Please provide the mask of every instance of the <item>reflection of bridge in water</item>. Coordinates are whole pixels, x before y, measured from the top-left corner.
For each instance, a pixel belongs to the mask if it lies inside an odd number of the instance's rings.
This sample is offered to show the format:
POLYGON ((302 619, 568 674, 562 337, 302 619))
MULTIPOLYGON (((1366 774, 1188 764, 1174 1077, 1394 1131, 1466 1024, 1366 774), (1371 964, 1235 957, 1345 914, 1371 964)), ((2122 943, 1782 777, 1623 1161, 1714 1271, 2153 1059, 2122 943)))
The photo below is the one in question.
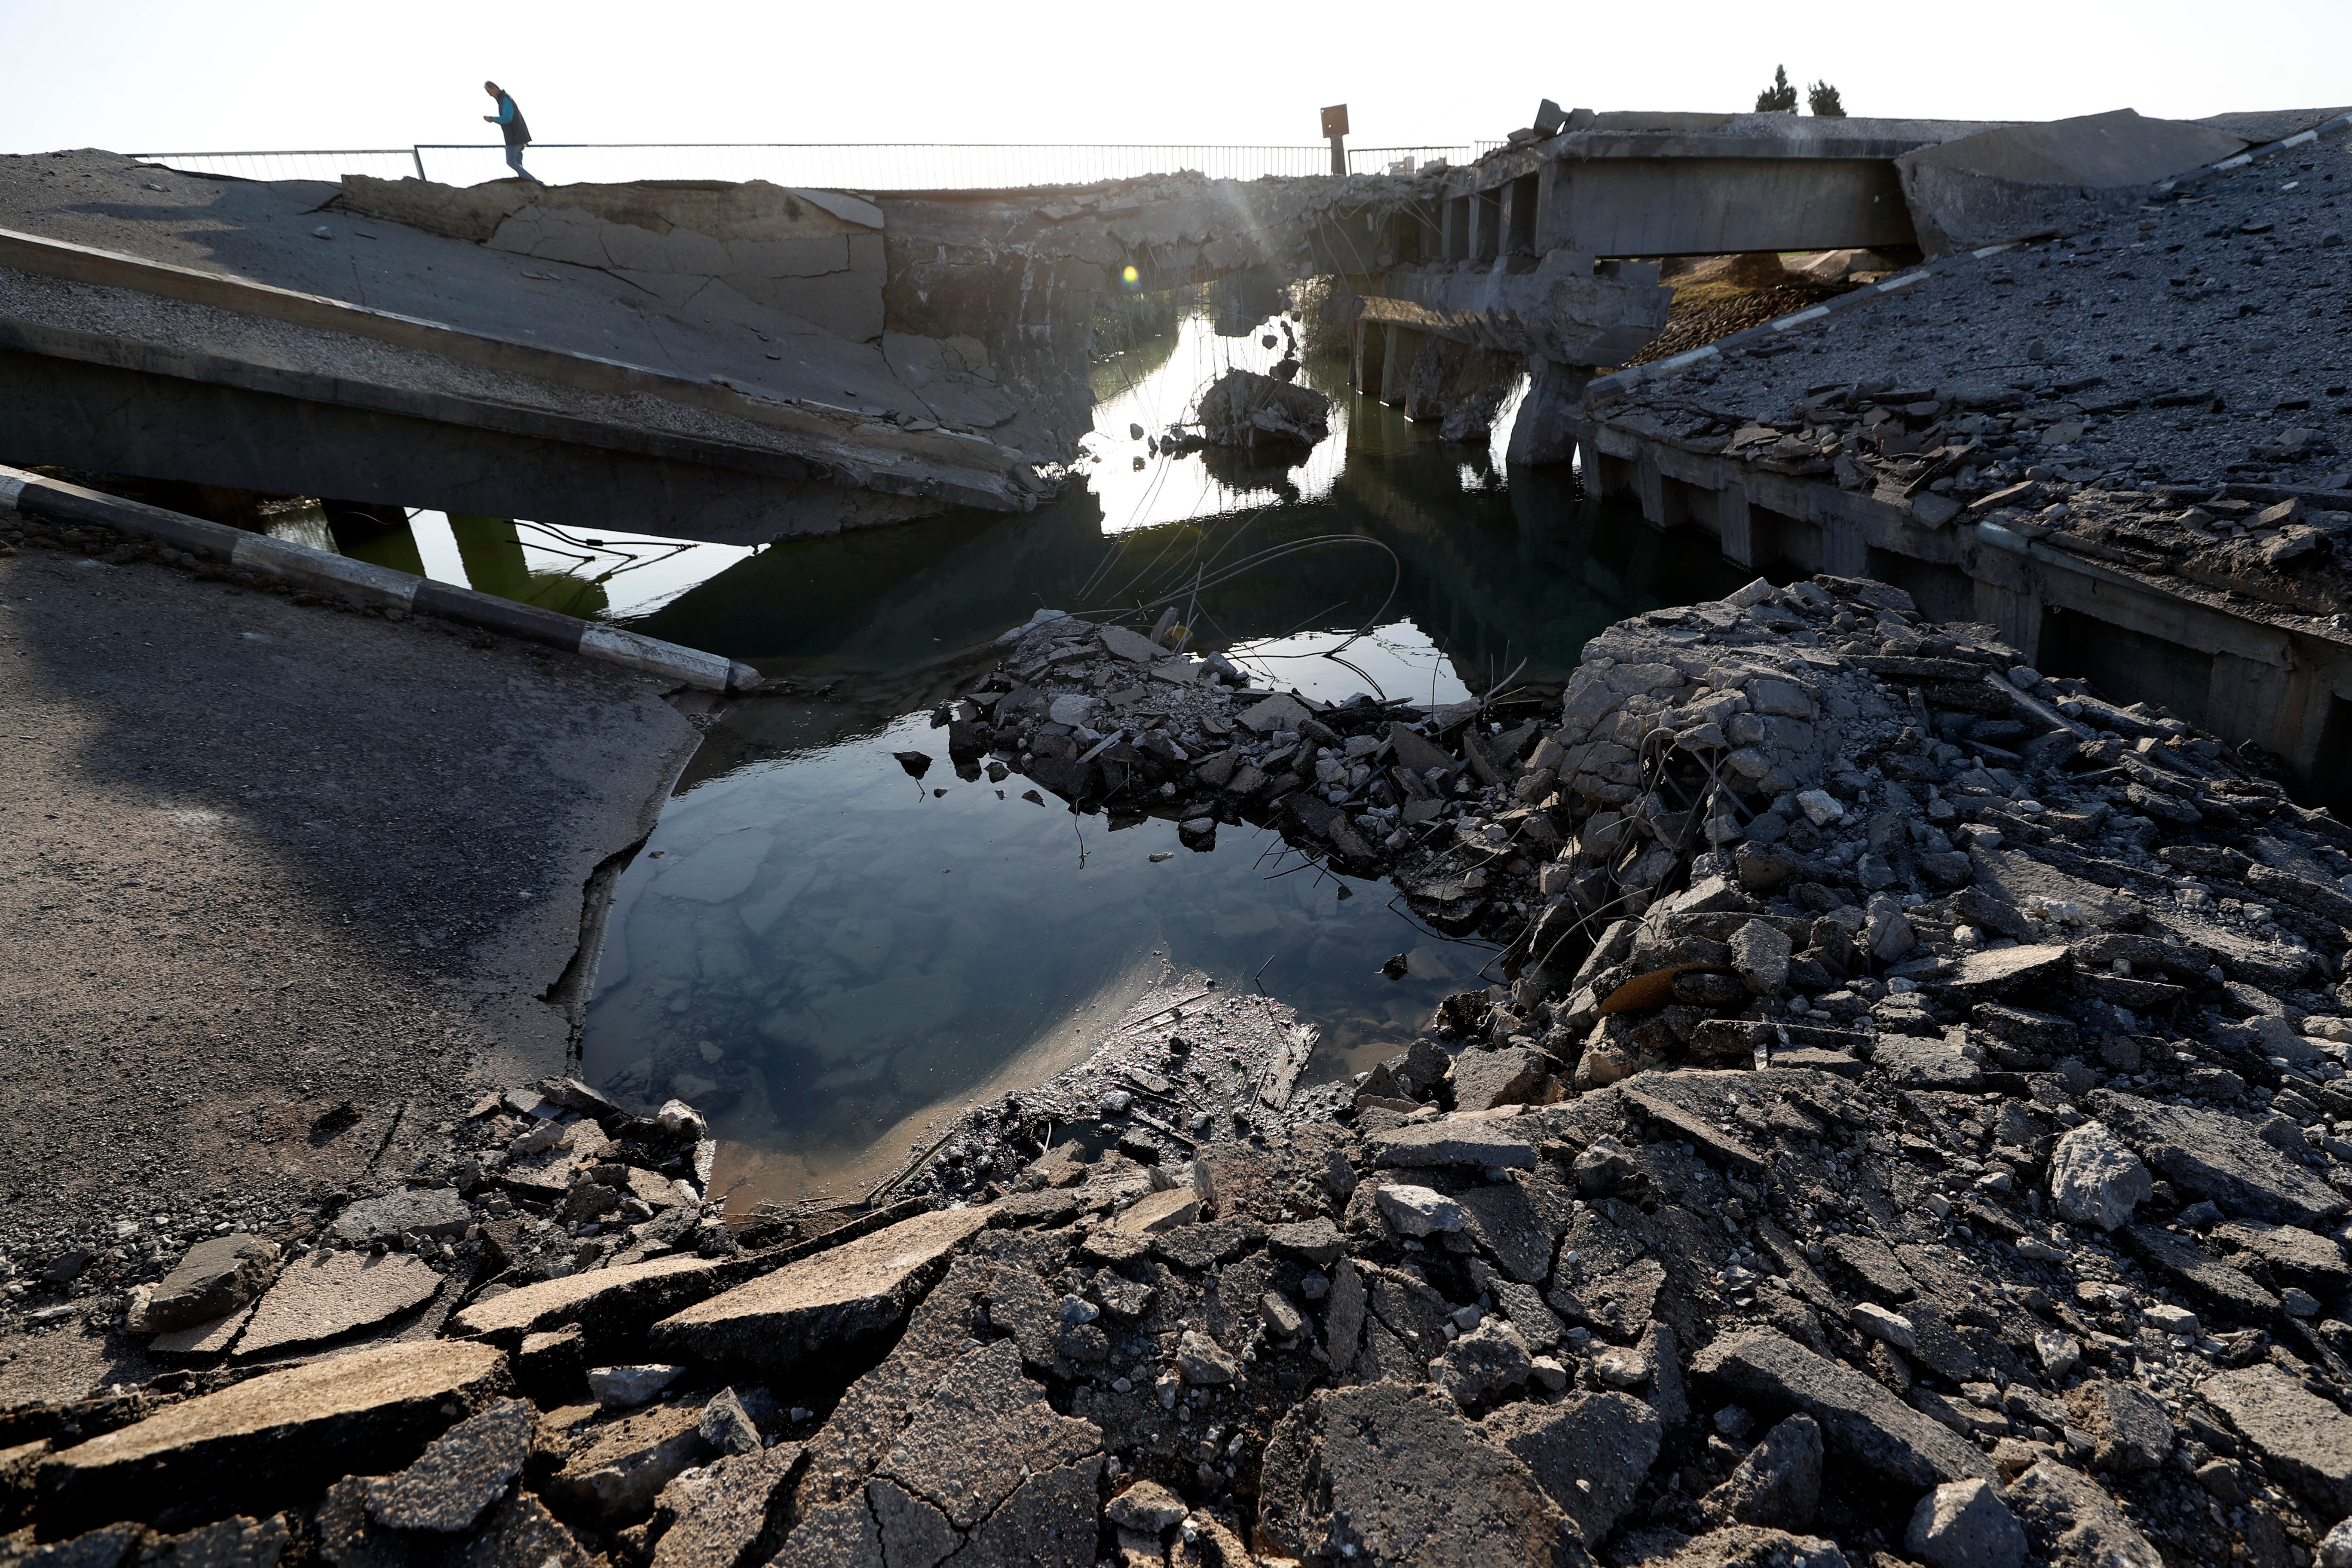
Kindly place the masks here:
POLYGON ((1345 469, 1328 498, 1134 530, 1106 540, 1097 498, 1077 489, 1028 517, 961 517, 765 548, 630 624, 633 629, 756 662, 772 672, 817 658, 849 668, 899 669, 985 642, 1037 608, 1117 608, 1080 598, 1090 579, 1117 586, 1150 563, 1154 582, 1190 581, 1193 559, 1230 561, 1327 533, 1374 539, 1395 552, 1402 581, 1380 552, 1341 548, 1289 556, 1201 593, 1202 638, 1216 646, 1361 625, 1397 589, 1384 618, 1412 621, 1474 686, 1528 659, 1524 679, 1560 679, 1574 666, 1582 644, 1610 623, 1664 602, 1737 587, 1738 574, 1656 530, 1623 526, 1630 514, 1588 501, 1570 469, 1466 478, 1464 452, 1369 398, 1356 401, 1345 469))

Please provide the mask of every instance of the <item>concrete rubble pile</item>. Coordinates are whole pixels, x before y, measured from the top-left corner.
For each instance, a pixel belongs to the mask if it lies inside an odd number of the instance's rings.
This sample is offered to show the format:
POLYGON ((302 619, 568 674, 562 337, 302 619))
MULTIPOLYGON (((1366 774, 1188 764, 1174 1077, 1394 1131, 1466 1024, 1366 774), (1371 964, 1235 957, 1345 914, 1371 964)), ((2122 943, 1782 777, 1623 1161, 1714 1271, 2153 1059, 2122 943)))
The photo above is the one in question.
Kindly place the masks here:
MULTIPOLYGON (((2025 668, 1982 627, 1930 625, 1885 584, 1825 578, 1621 622, 1535 721, 1253 693, 1223 660, 1186 661, 1160 639, 1052 614, 1008 636, 1006 665, 946 727, 956 763, 1180 817, 1195 843, 1245 811, 1509 938, 1512 985, 1448 998, 1424 1037, 1330 1093, 1260 1097, 1255 1115, 1173 1122, 1174 1083, 1090 1091, 1119 1143, 1091 1158, 1067 1138, 865 1215, 728 1223, 691 1202, 703 1129, 684 1105, 638 1119, 562 1082, 482 1107, 450 1168, 344 1214, 385 1247, 330 1255, 390 1263, 456 1253, 451 1313, 425 1335, 247 1370, 235 1359, 80 1405, 8 1412, 13 1542, 49 1565, 212 1553, 241 1563, 700 1565, 931 1563, 1839 1565, 2329 1563, 2352 1551, 2352 1021, 2341 986, 2352 924, 2352 829, 2305 809, 2209 737, 2025 668), (457 1232, 435 1241, 412 1218, 436 1205, 457 1232), (529 1215, 509 1253, 491 1210, 529 1215)), ((249 1238, 226 1237, 138 1305, 144 1322, 269 1302, 299 1275, 249 1238)), ((1204 1026, 1162 997, 1129 1021, 1132 1064, 1204 1055, 1204 1026)))
POLYGON ((1595 418, 1652 441, 1891 500, 1929 530, 1994 527, 1987 541, 2017 551, 2032 542, 2190 591, 2214 590, 2257 615, 2333 618, 2344 613, 2352 531, 2352 466, 2336 427, 2352 405, 2352 360, 2344 316, 2347 144, 2338 137, 2168 191, 2135 187, 2122 214, 1952 268, 1852 312, 1601 401, 1595 418))

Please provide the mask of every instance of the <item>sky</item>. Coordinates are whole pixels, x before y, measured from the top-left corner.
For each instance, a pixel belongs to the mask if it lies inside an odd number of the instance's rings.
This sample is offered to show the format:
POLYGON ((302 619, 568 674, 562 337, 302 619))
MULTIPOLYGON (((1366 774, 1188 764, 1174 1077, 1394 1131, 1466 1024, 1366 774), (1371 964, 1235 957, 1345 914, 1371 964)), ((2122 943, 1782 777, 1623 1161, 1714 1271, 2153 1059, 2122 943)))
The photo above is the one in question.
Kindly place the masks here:
POLYGON ((1971 7, 1884 7, 1843 16, 1790 12, 1781 42, 1762 40, 1769 8, 1694 0, 1675 4, 1305 5, 1285 0, 1169 5, 982 4, 890 0, 818 5, 701 0, 647 4, 410 1, 398 6, 245 0, 0 0, 0 57, 15 62, 0 106, 0 153, 94 145, 124 152, 379 147, 491 140, 480 80, 494 77, 515 93, 541 142, 1004 142, 1313 143, 1321 104, 1349 104, 1356 145, 1444 144, 1504 137, 1549 96, 1571 108, 1746 110, 1780 63, 1798 83, 1827 79, 1854 115, 2039 120, 2122 108, 2186 119, 2228 110, 2332 105, 2352 99, 2352 0, 2282 0, 2256 8, 2172 1, 1980 0, 1971 7))

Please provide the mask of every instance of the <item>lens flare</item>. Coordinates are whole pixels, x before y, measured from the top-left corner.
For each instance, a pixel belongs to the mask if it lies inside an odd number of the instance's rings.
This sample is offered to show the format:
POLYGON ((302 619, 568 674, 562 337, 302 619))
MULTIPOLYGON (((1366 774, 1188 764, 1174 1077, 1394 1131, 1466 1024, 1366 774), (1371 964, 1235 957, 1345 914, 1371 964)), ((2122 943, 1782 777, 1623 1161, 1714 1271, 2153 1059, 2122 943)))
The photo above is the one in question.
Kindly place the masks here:
POLYGON ((1134 265, 1130 264, 1124 268, 1121 276, 1124 286, 1130 290, 1139 289, 1139 271, 1134 265))

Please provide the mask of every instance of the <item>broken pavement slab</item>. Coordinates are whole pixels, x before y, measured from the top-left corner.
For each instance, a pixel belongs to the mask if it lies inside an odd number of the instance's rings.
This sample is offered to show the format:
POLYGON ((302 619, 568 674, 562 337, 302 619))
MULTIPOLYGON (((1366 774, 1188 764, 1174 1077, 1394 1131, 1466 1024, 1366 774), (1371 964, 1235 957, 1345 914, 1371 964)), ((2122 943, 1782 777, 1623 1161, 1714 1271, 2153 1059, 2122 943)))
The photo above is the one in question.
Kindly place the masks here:
POLYGON ((929 1502, 958 1532, 972 1530, 997 1510, 1029 1476, 1075 1465, 1100 1453, 1103 1435, 1093 1423, 1055 1414, 1042 1387, 1023 1376, 1018 1346, 1000 1340, 958 1359, 883 1459, 876 1474, 929 1502))
POLYGON ((1954 1434, 1903 1403, 1863 1373, 1819 1355, 1770 1329, 1750 1329, 1726 1335, 1706 1347, 1692 1360, 1691 1372, 1774 1410, 1800 1410, 1819 1424, 1829 1445, 1891 1480, 1917 1489, 1975 1477, 1992 1478, 1994 1468, 1983 1454, 1954 1434))
POLYGON ((1554 1503, 1576 1522, 1588 1542, 1603 1540, 1630 1509, 1660 1449, 1664 1428, 1647 1403, 1620 1392, 1578 1394, 1555 1405, 1522 1401, 1499 1406, 1481 1423, 1485 1434, 1520 1458, 1554 1503))
POLYGON ((2220 1373, 2199 1385, 2198 1395, 2213 1407, 2314 1505, 2335 1516, 2352 1512, 2352 1421, 2332 1402, 2319 1398, 2274 1365, 2262 1364, 2220 1373))
POLYGON ((2188 1199, 2210 1199, 2229 1215, 2315 1228, 2346 1210, 2349 1199, 2264 1141, 2247 1119, 2189 1106, 2168 1105, 2137 1096, 2095 1089, 2086 1100, 2086 1106, 2188 1199))
POLYGON ((608 1525, 627 1524, 649 1515, 662 1491, 711 1452, 698 1433, 702 1413, 698 1403, 684 1402, 646 1406, 610 1420, 594 1422, 577 1429, 575 1444, 557 1472, 547 1479, 544 1490, 568 1509, 583 1512, 608 1525))
POLYGON ((461 1236, 478 1217, 454 1189, 445 1188, 414 1188, 350 1204, 331 1224, 334 1236, 359 1247, 393 1240, 408 1232, 444 1237, 461 1236))
POLYGON ((185 1359, 206 1360, 227 1353, 257 1309, 249 1305, 226 1316, 184 1329, 158 1334, 148 1344, 149 1354, 165 1362, 185 1359))
POLYGON ((385 1323, 426 1303, 442 1289, 446 1279, 421 1258, 403 1253, 354 1251, 310 1253, 294 1260, 260 1300, 236 1345, 240 1359, 257 1358, 298 1346, 323 1342, 385 1323))
POLYGON ((484 1339, 509 1348, 519 1347, 526 1335, 576 1323, 591 1340, 619 1338, 639 1331, 654 1321, 740 1284, 773 1266, 760 1255, 740 1258, 707 1259, 688 1255, 586 1271, 546 1280, 475 1302, 451 1318, 447 1332, 484 1339))
POLYGON ((654 1323, 647 1335, 655 1354, 706 1362, 738 1362, 783 1373, 829 1346, 844 1345, 898 1323, 945 1270, 953 1250, 991 1222, 986 1209, 948 1209, 918 1216, 736 1287, 654 1323))
POLYGON ((1542 1135, 1542 1123, 1514 1112, 1496 1116, 1459 1116, 1393 1129, 1367 1139, 1367 1150, 1375 1164, 1399 1168, 1422 1169, 1454 1165, 1485 1168, 1533 1168, 1538 1162, 1536 1142, 1542 1135))
POLYGON ((2206 1253, 2191 1237, 2147 1225, 2125 1226, 2119 1234, 2128 1249, 2207 1307, 2220 1307, 2237 1317, 2256 1321, 2267 1321, 2281 1309, 2281 1300, 2246 1273, 2206 1253))
POLYGON ((2064 1564, 2096 1564, 2098 1568, 2165 1568, 2166 1560, 2129 1520, 2120 1504, 2092 1479, 2053 1459, 2042 1459, 2009 1485, 2007 1501, 2040 1560, 2064 1564))
POLYGON ((1383 1381, 1360 1387, 1317 1391, 1276 1426, 1263 1460, 1263 1489, 1255 1544, 1261 1556, 1338 1558, 1370 1568, 1563 1568, 1584 1560, 1580 1531, 1550 1500, 1525 1462, 1463 1417, 1452 1401, 1425 1389, 1383 1381))
POLYGON ((1111 1226, 1118 1234, 1131 1237, 1156 1236, 1199 1221, 1202 1198, 1197 1191, 1186 1188, 1172 1188, 1146 1194, 1118 1215, 1111 1226))
POLYGON ((353 1472, 383 1473, 411 1464, 432 1438, 507 1391, 506 1356, 495 1347, 466 1341, 386 1344, 272 1373, 163 1410, 145 1420, 63 1450, 42 1468, 37 1479, 38 1510, 46 1530, 59 1531, 130 1517, 164 1525, 227 1508, 263 1512, 282 1502, 307 1499, 334 1478, 353 1472))
POLYGON ((276 1243, 251 1235, 234 1233, 196 1243, 153 1289, 126 1325, 134 1332, 172 1332, 208 1325, 253 1301, 276 1276, 281 1251, 276 1243))
POLYGON ((2057 983, 2073 970, 2070 950, 2063 945, 2049 944, 1982 951, 1962 955, 1956 971, 1939 983, 1956 996, 1971 1001, 1989 1000, 2037 992, 2057 983))
POLYGON ((536 1413, 527 1402, 511 1399, 498 1403, 434 1439, 415 1461, 399 1474, 369 1481, 366 1506, 371 1518, 386 1528, 451 1534, 468 1532, 521 1470, 531 1448, 536 1413))
POLYGON ((1765 1158, 1743 1141, 1713 1125, 1705 1116, 1676 1101, 1702 1093, 1715 1075, 1690 1073, 1644 1073, 1624 1083, 1619 1090, 1625 1102, 1664 1127, 1672 1135, 1689 1142, 1702 1156, 1745 1173, 1760 1173, 1766 1169, 1765 1158))
POLYGON ((651 1568, 736 1568, 767 1529, 776 1496, 797 1474, 806 1451, 803 1444, 787 1442, 753 1452, 722 1458, 707 1466, 682 1473, 664 1489, 656 1500, 656 1512, 671 1521, 656 1544, 651 1568))

